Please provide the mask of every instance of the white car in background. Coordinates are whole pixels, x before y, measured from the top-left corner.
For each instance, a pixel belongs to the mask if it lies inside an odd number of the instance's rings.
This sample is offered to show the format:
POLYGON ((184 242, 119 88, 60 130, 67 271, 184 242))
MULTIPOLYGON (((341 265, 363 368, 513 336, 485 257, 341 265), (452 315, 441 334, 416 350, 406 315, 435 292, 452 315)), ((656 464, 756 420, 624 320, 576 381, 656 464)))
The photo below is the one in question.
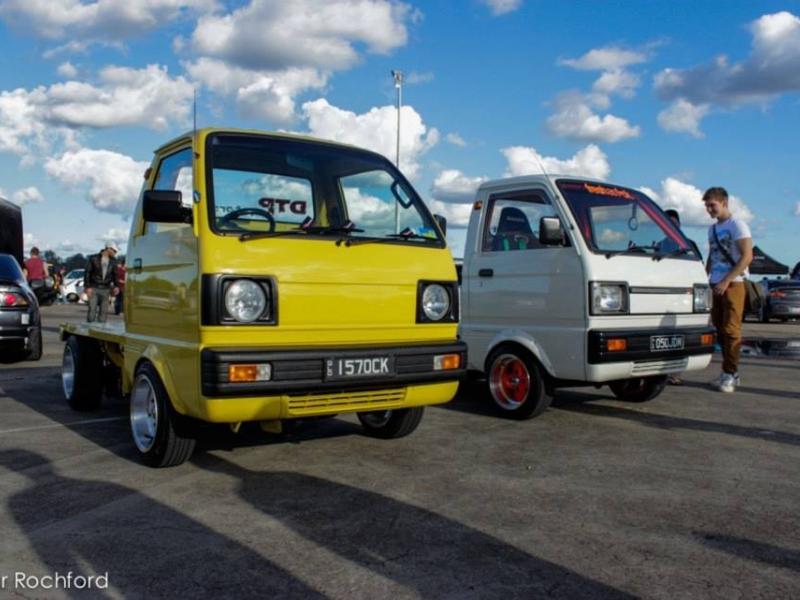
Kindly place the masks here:
POLYGON ((86 303, 86 297, 83 288, 85 269, 73 269, 65 275, 62 287, 63 298, 70 303, 86 303))

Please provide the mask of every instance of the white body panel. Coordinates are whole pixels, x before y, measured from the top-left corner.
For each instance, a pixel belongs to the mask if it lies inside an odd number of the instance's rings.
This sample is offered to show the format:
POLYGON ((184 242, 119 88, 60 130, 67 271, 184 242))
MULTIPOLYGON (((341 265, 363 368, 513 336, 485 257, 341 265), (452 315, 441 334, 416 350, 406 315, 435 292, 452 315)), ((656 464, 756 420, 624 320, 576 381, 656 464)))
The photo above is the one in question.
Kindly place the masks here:
POLYGON ((469 346, 469 368, 484 372, 488 355, 498 344, 511 341, 527 347, 554 379, 602 383, 617 379, 671 373, 705 368, 710 361, 711 354, 664 359, 655 356, 642 360, 590 364, 587 337, 590 330, 675 330, 706 327, 710 321, 708 313, 693 313, 693 285, 708 283, 702 262, 683 257, 658 260, 646 255, 611 255, 592 252, 579 232, 568 206, 555 187, 555 177, 529 176, 485 183, 478 191, 477 199, 482 207, 473 210, 466 240, 463 272, 461 336, 469 346), (552 204, 553 213, 563 224, 569 245, 529 248, 513 251, 488 250, 484 240, 490 199, 498 194, 516 194, 524 191, 544 194, 552 204), (590 315, 589 286, 591 281, 624 282, 629 286, 629 314, 608 316, 590 315))

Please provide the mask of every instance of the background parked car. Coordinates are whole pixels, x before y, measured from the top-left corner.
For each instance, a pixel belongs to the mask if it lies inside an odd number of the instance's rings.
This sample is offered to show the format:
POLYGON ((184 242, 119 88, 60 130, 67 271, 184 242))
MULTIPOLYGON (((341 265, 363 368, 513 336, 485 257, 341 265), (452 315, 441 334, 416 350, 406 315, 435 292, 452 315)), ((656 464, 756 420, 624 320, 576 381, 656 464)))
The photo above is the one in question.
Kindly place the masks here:
POLYGON ((62 286, 64 300, 71 303, 79 302, 83 293, 84 269, 73 269, 66 274, 62 286))
POLYGON ((800 318, 800 281, 794 280, 781 279, 779 280, 767 280, 760 282, 766 293, 766 300, 759 313, 759 319, 763 322, 769 322, 770 319, 777 318, 783 321, 793 318, 800 318))
POLYGON ((35 294, 28 285, 17 260, 9 254, 0 253, 0 360, 6 361, 21 360, 40 360, 42 353, 42 337, 39 307, 35 294))

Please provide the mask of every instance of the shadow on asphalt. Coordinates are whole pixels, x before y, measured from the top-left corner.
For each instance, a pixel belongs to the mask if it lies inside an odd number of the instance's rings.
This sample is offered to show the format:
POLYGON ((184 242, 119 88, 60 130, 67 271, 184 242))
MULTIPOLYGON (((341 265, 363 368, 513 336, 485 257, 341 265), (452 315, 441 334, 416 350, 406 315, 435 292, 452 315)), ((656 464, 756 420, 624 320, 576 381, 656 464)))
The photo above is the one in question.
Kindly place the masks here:
POLYGON ((743 538, 719 534, 714 534, 703 532, 692 532, 696 537, 705 545, 732 555, 773 566, 800 572, 800 551, 788 549, 743 538))
MULTIPOLYGON (((736 387, 737 392, 777 397, 782 398, 800 399, 800 393, 763 388, 757 388, 744 385, 740 385, 736 387)), ((708 384, 683 381, 685 386, 708 391, 712 389, 708 384)), ((800 376, 800 371, 798 371, 798 376, 800 376)))
POLYGON ((251 470, 211 454, 196 456, 192 461, 197 467, 233 478, 238 484, 238 493, 242 499, 270 519, 276 519, 296 533, 320 547, 383 578, 393 581, 417 593, 421 598, 462 597, 511 597, 619 598, 631 596, 553 563, 528 554, 496 538, 438 514, 374 492, 295 472, 275 472, 251 470))
MULTIPOLYGON (((0 371, 0 387, 7 397, 37 412, 43 416, 122 458, 138 463, 139 459, 130 436, 128 421, 129 403, 125 398, 104 396, 101 408, 90 412, 77 412, 70 409, 63 397, 60 370, 52 367, 30 367, 23 370, 11 369, 0 371), (97 422, 103 418, 110 421, 97 422)), ((264 433, 256 423, 244 423, 238 433, 233 433, 227 425, 198 424, 198 452, 217 450, 232 450, 239 448, 277 444, 297 444, 350 435, 364 435, 362 427, 353 423, 333 418, 302 420, 294 423, 290 432, 279 434, 264 433)))
MULTIPOLYGON (((325 598, 323 594, 307 586, 292 575, 249 548, 183 514, 128 487, 103 481, 72 478, 61 476, 43 456, 25 450, 0 450, 0 465, 27 478, 28 486, 9 497, 6 508, 44 565, 44 573, 84 575, 108 573, 109 585, 129 597, 240 597, 325 598), (118 504, 117 510, 104 510, 109 504, 118 504)), ((73 598, 112 597, 98 590, 62 590, 73 598)))
POLYGON ((678 429, 727 434, 745 438, 756 439, 790 445, 800 446, 800 435, 783 432, 688 418, 660 414, 615 406, 592 404, 590 400, 599 400, 603 398, 577 392, 570 392, 570 394, 557 397, 559 401, 553 403, 553 408, 571 412, 625 420, 639 423, 646 426, 664 430, 678 429))

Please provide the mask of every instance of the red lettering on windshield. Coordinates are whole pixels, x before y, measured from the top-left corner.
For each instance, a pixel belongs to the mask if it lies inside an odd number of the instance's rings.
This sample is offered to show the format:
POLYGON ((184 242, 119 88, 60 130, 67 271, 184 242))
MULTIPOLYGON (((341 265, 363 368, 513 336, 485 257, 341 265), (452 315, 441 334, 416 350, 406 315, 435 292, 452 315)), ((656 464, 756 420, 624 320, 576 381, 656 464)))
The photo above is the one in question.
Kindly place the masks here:
POLYGON ((629 200, 634 200, 634 196, 626 190, 618 188, 612 188, 600 185, 591 185, 587 183, 584 183, 584 187, 586 191, 593 194, 623 198, 629 200))

